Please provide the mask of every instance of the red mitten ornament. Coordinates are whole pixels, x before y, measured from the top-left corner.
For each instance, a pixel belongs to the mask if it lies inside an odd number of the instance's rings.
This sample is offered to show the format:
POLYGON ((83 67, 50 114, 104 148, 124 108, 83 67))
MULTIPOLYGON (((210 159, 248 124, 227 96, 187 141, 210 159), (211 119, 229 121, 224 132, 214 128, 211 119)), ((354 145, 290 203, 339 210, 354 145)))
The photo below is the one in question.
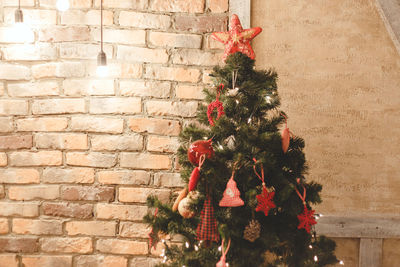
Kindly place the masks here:
POLYGON ((201 167, 203 164, 205 160, 205 154, 200 155, 199 166, 197 167, 192 171, 188 186, 188 188, 189 192, 195 189, 198 182, 200 178, 200 171, 201 167))
POLYGON ((234 176, 235 170, 233 170, 232 175, 227 184, 227 186, 223 194, 223 197, 219 203, 219 206, 224 207, 237 207, 242 206, 244 205, 244 201, 240 198, 240 191, 238 190, 236 182, 234 180, 234 176))
POLYGON ((303 213, 297 216, 299 220, 298 230, 299 229, 305 229, 309 234, 310 232, 312 224, 313 225, 317 224, 317 223, 314 216, 315 210, 308 210, 305 200, 306 196, 306 190, 304 186, 302 186, 304 191, 302 196, 296 187, 295 189, 297 194, 302 201, 304 205, 304 208, 303 213))
POLYGON ((221 84, 220 85, 217 89, 217 91, 216 100, 212 102, 208 105, 207 114, 208 120, 210 125, 213 126, 215 125, 214 118, 213 120, 212 114, 215 108, 216 110, 217 108, 217 116, 216 120, 220 119, 221 116, 225 114, 222 102, 219 101, 219 97, 224 88, 224 86, 225 85, 221 84))
POLYGON ((212 205, 210 196, 207 193, 206 199, 204 203, 203 208, 201 212, 200 219, 201 219, 196 231, 197 236, 197 240, 209 241, 213 241, 218 242, 219 238, 219 236, 217 228, 217 222, 214 215, 214 209, 212 205))
POLYGON ((264 212, 265 216, 268 216, 269 210, 276 207, 276 206, 273 200, 275 193, 276 192, 269 192, 266 186, 264 176, 264 170, 262 164, 261 167, 261 174, 260 176, 256 169, 257 160, 254 157, 253 160, 255 163, 253 167, 254 171, 257 176, 262 182, 263 189, 262 193, 256 196, 258 203, 256 210, 257 212, 262 211, 264 212))
POLYGON ((226 264, 226 255, 230 247, 231 241, 230 239, 228 243, 226 250, 224 247, 224 241, 225 239, 222 240, 221 248, 222 254, 220 260, 216 265, 216 267, 227 267, 230 265, 226 264))
POLYGON ((225 44, 225 49, 223 57, 223 60, 226 60, 227 56, 236 52, 240 52, 246 55, 252 59, 254 59, 255 55, 253 50, 249 42, 263 30, 259 27, 243 30, 239 19, 237 15, 233 14, 231 18, 230 24, 230 28, 228 32, 214 32, 212 35, 213 38, 222 43, 225 44))
POLYGON ((188 158, 191 163, 196 166, 200 165, 199 164, 201 155, 206 155, 206 158, 211 159, 214 155, 214 151, 212 145, 212 140, 210 139, 208 140, 198 140, 191 144, 188 150, 188 158))

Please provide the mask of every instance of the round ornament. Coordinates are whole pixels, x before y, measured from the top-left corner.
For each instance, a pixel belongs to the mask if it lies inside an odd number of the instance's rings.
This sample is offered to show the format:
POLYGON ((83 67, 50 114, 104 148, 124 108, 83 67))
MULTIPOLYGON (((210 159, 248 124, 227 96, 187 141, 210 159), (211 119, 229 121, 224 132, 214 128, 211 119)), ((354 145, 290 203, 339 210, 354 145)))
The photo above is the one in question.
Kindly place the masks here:
POLYGON ((190 162, 196 166, 200 165, 199 164, 201 155, 205 155, 209 159, 214 156, 214 151, 212 145, 212 140, 210 139, 208 140, 198 140, 191 144, 188 150, 188 158, 190 162))
POLYGON ((187 219, 190 218, 192 218, 195 214, 195 212, 190 209, 190 202, 193 200, 189 197, 185 197, 180 201, 178 206, 178 210, 181 216, 187 219))

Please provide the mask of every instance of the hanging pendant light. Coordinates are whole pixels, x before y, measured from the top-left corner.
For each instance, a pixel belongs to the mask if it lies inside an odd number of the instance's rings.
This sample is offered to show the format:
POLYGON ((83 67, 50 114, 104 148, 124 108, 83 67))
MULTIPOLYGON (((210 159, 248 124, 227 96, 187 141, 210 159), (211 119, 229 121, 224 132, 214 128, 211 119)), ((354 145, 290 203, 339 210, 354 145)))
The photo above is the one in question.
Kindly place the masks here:
POLYGON ((23 13, 21 9, 20 2, 20 0, 18 2, 18 9, 16 9, 14 14, 15 16, 15 23, 13 28, 15 39, 16 41, 20 42, 24 42, 30 39, 30 35, 33 39, 33 34, 29 27, 24 23, 24 18, 23 13))
POLYGON ((70 4, 69 0, 57 0, 57 1, 56 5, 58 10, 63 12, 69 9, 70 5, 70 4))
POLYGON ((104 77, 108 75, 107 57, 106 56, 105 52, 103 50, 103 0, 101 0, 101 50, 98 55, 97 60, 97 68, 96 72, 97 76, 104 77))
POLYGON ((15 24, 22 23, 23 23, 23 13, 20 7, 20 0, 18 2, 18 8, 19 9, 15 10, 15 24))

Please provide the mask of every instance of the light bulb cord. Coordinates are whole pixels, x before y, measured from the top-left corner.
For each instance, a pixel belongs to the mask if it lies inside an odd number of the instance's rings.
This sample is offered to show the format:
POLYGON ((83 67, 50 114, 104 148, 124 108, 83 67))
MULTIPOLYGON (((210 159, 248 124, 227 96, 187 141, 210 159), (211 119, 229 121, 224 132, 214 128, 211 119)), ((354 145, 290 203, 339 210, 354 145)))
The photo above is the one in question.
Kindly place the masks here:
POLYGON ((22 1, 19 0, 18 3, 18 8, 20 11, 21 7, 20 2, 22 1))
POLYGON ((103 52, 103 0, 101 0, 101 52, 103 52))

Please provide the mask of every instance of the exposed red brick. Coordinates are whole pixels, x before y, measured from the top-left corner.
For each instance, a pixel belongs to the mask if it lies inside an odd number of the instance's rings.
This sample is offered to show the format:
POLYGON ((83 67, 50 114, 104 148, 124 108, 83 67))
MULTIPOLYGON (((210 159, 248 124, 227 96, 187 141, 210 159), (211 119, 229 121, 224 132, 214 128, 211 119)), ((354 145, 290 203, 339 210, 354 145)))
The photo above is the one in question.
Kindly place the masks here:
POLYGON ((110 202, 114 200, 114 188, 112 187, 100 187, 80 186, 66 186, 61 188, 61 198, 65 200, 78 200, 99 201, 106 201, 110 202))
POLYGON ((199 32, 201 33, 206 32, 225 31, 227 28, 227 16, 218 16, 214 15, 200 16, 191 16, 183 15, 181 16, 177 16, 175 20, 175 27, 177 30, 184 31, 199 32))
POLYGON ((85 219, 94 217, 93 216, 93 205, 89 204, 85 204, 65 203, 43 203, 42 208, 44 215, 54 216, 61 217, 67 217, 80 218, 85 219))
POLYGON ((0 149, 3 150, 16 149, 27 148, 31 148, 33 140, 32 135, 22 135, 20 136, 0 136, 0 149))
POLYGON ((4 252, 25 253, 30 253, 37 252, 39 249, 39 245, 38 238, 25 238, 11 237, 9 238, 0 238, 0 252, 4 252))

